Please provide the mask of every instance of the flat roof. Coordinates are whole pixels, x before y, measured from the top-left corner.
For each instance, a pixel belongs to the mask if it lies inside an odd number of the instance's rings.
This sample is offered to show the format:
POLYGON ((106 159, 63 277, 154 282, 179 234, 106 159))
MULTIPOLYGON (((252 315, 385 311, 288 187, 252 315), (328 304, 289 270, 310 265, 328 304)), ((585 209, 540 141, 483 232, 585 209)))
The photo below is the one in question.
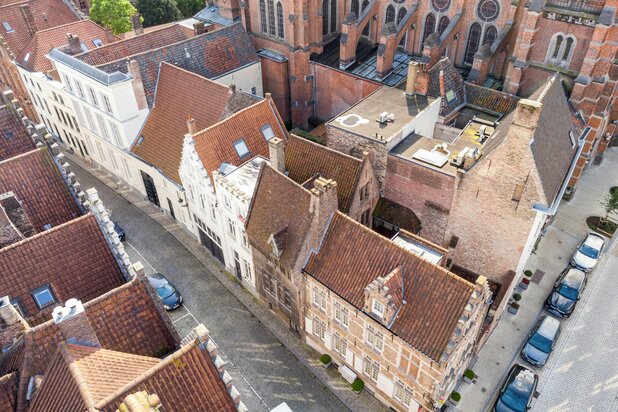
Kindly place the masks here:
POLYGON ((388 87, 382 87, 359 102, 328 123, 333 126, 362 136, 380 141, 388 142, 396 135, 422 111, 436 99, 420 95, 408 95, 400 89, 388 87), (385 112, 393 116, 393 120, 383 123, 378 122, 380 115, 385 112))
POLYGON ((400 143, 392 149, 390 153, 394 155, 408 160, 428 168, 433 169, 452 176, 455 176, 459 167, 450 161, 467 148, 469 153, 475 149, 479 149, 479 157, 485 143, 490 139, 495 130, 495 127, 478 121, 471 121, 460 133, 451 144, 440 140, 426 137, 415 134, 409 135, 400 143), (479 133, 481 126, 485 126, 486 137, 482 142, 479 133), (446 162, 441 166, 435 161, 446 158, 446 162), (439 145, 443 148, 436 150, 439 145))
POLYGON ((256 157, 230 172, 224 176, 227 182, 233 185, 245 195, 251 199, 255 188, 262 163, 266 162, 267 165, 270 165, 270 161, 260 156, 256 156, 256 157))
POLYGON ((427 245, 417 241, 411 237, 403 235, 401 232, 395 235, 392 239, 393 242, 407 250, 417 255, 423 259, 435 264, 439 264, 444 255, 445 254, 435 249, 431 248, 427 245))

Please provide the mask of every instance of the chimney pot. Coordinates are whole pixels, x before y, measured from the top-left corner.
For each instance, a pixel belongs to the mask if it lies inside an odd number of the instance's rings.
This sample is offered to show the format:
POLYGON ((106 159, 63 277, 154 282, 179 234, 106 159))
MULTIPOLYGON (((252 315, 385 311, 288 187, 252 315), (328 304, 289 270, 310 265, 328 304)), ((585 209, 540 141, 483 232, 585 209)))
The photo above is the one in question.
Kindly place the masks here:
POLYGON ((236 85, 234 84, 230 84, 229 87, 230 94, 232 94, 236 92, 236 85))
POLYGON ((100 347, 100 344, 84 310, 84 308, 80 300, 74 298, 67 300, 64 307, 58 306, 53 310, 52 315, 54 323, 57 324, 65 339, 66 340, 74 340, 78 342, 100 347))
POLYGON ((81 53, 83 51, 81 47, 81 42, 78 36, 74 35, 70 33, 67 33, 67 38, 69 45, 69 53, 73 55, 81 53))

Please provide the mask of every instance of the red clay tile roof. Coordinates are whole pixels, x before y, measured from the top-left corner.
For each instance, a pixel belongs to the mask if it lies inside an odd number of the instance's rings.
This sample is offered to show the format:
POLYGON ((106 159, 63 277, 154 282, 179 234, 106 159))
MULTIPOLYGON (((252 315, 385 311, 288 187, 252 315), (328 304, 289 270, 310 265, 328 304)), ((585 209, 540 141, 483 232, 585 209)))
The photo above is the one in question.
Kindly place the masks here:
POLYGON ((168 27, 153 31, 134 37, 100 47, 78 55, 73 56, 91 65, 96 66, 104 64, 138 54, 167 45, 179 42, 190 37, 182 28, 179 24, 175 24, 168 27))
POLYGON ((439 361, 442 354, 468 301, 473 290, 472 284, 400 247, 394 243, 339 212, 334 216, 321 247, 318 253, 311 255, 305 269, 306 273, 314 278, 360 310, 364 308, 365 298, 364 289, 379 276, 385 277, 395 269, 401 268, 404 279, 404 297, 406 304, 402 305, 397 317, 389 330, 435 361, 439 361))
POLYGON ((469 105, 478 107, 483 109, 487 109, 497 113, 500 113, 505 115, 511 113, 515 108, 520 98, 516 96, 470 83, 466 82, 465 84, 466 102, 469 105))
POLYGON ((0 6, 0 34, 6 41, 11 52, 16 56, 24 49, 35 32, 39 30, 43 30, 80 20, 62 0, 31 0, 29 1, 23 1, 4 6, 0 6), (26 5, 30 7, 31 12, 34 19, 35 26, 31 33, 23 13, 21 7, 26 5), (15 31, 8 33, 1 23, 7 21, 15 31))
POLYGON ((37 306, 31 294, 32 290, 48 284, 58 303, 73 298, 77 298, 85 302, 93 299, 124 283, 125 279, 94 216, 86 215, 11 245, 0 250, 0 273, 4 274, 0 280, 0 291, 11 298, 19 298, 26 317, 31 323, 49 319, 49 314, 54 305, 41 310, 37 306))
POLYGON ((33 236, 36 232, 33 227, 27 215, 23 209, 18 199, 11 192, 0 195, 0 249, 14 243, 18 242, 27 237, 33 236))
POLYGON ((80 211, 48 149, 42 148, 0 162, 0 194, 12 191, 21 202, 27 215, 37 231, 42 231, 45 224, 50 224, 54 227, 80 216, 80 211))
MULTIPOLYGON (((231 97, 237 95, 246 95, 241 92, 232 93, 228 87, 164 62, 161 65, 156 91, 156 101, 141 132, 141 136, 131 148, 131 152, 156 167, 175 182, 182 185, 178 172, 182 153, 184 135, 188 133, 187 124, 187 116, 191 116, 196 122, 197 130, 202 130, 215 124, 234 111, 239 110, 254 102, 254 98, 247 96, 246 102, 236 106, 232 110, 228 110, 231 97)), ((233 97, 233 103, 243 97, 233 97)))
POLYGON ((35 145, 32 139, 27 133, 25 128, 21 121, 9 106, 0 106, 0 162, 7 159, 35 149, 35 145))
MULTIPOLYGON (((104 29, 89 19, 81 21, 73 22, 60 26, 37 32, 27 45, 17 57, 16 62, 25 69, 32 72, 41 72, 45 73, 53 68, 51 61, 44 56, 53 48, 57 48, 68 44, 67 32, 79 37, 80 41, 90 50, 97 48, 93 43, 93 39, 98 39, 105 44, 110 43, 108 35, 104 29)), ((118 37, 114 36, 116 41, 121 39, 118 37)))
POLYGON ((54 359, 46 373, 40 389, 33 399, 30 411, 58 412, 68 410, 116 411, 127 395, 141 390, 157 395, 163 408, 181 412, 197 411, 212 412, 236 411, 235 406, 214 364, 208 357, 208 353, 203 354, 197 343, 194 341, 162 361, 152 357, 139 356, 93 347, 61 343, 54 359))
POLYGON ((15 410, 16 404, 16 398, 15 396, 17 391, 18 377, 17 373, 15 372, 0 377, 0 410, 5 411, 11 411, 15 410))
MULTIPOLYGON (((180 340, 160 302, 156 302, 156 292, 146 285, 147 281, 137 277, 132 281, 119 287, 84 304, 85 312, 102 348, 132 354, 154 357, 161 357, 173 351, 178 345, 180 340)), ((59 343, 65 341, 59 326, 51 320, 26 331, 23 337, 7 352, 0 355, 0 376, 19 370, 19 385, 17 395, 18 406, 17 411, 25 411, 25 398, 29 380, 31 376, 44 374, 56 354, 59 343)))
POLYGON ((268 143, 262 132, 262 127, 270 125, 276 137, 286 141, 288 134, 274 104, 270 98, 265 99, 238 112, 208 128, 194 134, 195 148, 208 173, 219 169, 221 163, 228 163, 235 166, 239 166, 255 156, 260 155, 266 158, 270 157, 268 143), (243 139, 250 153, 241 158, 234 147, 234 143, 243 139))
POLYGON ((269 243, 271 236, 277 235, 276 242, 284 248, 279 260, 284 267, 292 267, 295 262, 309 232, 315 213, 310 211, 311 199, 311 193, 307 190, 284 175, 267 165, 263 165, 259 175, 247 218, 246 231, 251 244, 267 256, 273 251, 269 243))
POLYGON ((318 175, 327 179, 331 179, 337 182, 337 191, 339 210, 344 213, 348 213, 362 168, 362 160, 353 157, 294 135, 291 135, 285 149, 285 165, 288 177, 300 184, 318 175))

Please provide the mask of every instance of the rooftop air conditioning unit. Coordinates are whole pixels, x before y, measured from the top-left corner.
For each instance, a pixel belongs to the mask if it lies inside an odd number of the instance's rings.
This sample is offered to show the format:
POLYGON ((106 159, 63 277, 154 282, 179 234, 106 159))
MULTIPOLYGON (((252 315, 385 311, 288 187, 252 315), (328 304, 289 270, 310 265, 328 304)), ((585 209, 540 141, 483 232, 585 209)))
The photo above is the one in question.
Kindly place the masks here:
POLYGON ((379 115, 378 122, 383 124, 387 122, 388 114, 387 112, 383 112, 379 115))
POLYGON ((470 151, 470 147, 464 147, 458 154, 452 158, 451 162, 454 166, 461 167, 463 165, 465 157, 468 153, 470 151))
POLYGON ((478 135, 479 133, 479 138, 480 142, 483 142, 487 137, 487 130, 486 132, 487 126, 485 125, 481 125, 479 128, 478 135))
POLYGON ((389 122, 393 122, 395 118, 395 117, 394 113, 390 113, 387 117, 387 121, 389 122))
POLYGON ((353 381, 357 378, 357 374, 351 369, 347 366, 345 365, 341 365, 338 369, 338 370, 342 377, 344 379, 350 383, 355 382, 353 381))

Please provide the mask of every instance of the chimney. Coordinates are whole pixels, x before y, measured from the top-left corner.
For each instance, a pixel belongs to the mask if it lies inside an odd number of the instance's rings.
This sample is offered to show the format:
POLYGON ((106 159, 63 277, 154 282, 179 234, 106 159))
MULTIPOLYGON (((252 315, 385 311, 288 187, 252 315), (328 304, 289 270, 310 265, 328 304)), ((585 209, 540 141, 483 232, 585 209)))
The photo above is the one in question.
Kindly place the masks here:
POLYGON ((127 69, 129 74, 133 77, 132 84, 138 107, 139 110, 146 109, 148 106, 139 66, 136 60, 130 60, 127 65, 127 69))
POLYGON ((268 142, 269 148, 269 154, 271 165, 274 169, 282 173, 285 173, 285 156, 284 143, 282 139, 276 137, 272 137, 268 142))
POLYGON ((428 64, 420 64, 417 72, 416 83, 416 93, 420 95, 426 95, 428 91, 429 85, 429 79, 428 64))
POLYGON ((125 412, 153 412, 157 411, 162 407, 161 402, 159 398, 156 394, 149 394, 145 391, 140 391, 133 394, 131 394, 125 397, 123 402, 120 406, 118 410, 125 412))
POLYGON ((8 343, 9 336, 13 341, 17 339, 29 328, 28 324, 17 310, 10 302, 10 298, 7 296, 0 300, 0 318, 4 323, 2 333, 2 343, 4 344, 8 343))
POLYGON ((194 35, 197 36, 206 33, 205 23, 200 21, 193 24, 194 31, 194 35))
POLYGON ((68 41, 69 47, 69 51, 71 55, 75 55, 81 53, 82 51, 80 39, 77 35, 74 35, 70 33, 67 33, 66 36, 68 41))
POLYGON ((54 322, 59 328, 62 333, 65 340, 96 347, 101 347, 99 342, 85 312, 81 301, 72 297, 72 299, 67 300, 64 307, 58 306, 53 310, 52 315, 54 322))
POLYGON ((447 103, 445 86, 444 81, 444 74, 443 70, 440 70, 439 75, 440 97, 441 95, 441 111, 445 111, 447 107, 447 103))
POLYGON ((227 87, 229 87, 229 94, 232 95, 236 92, 236 86, 235 84, 231 84, 227 87))
POLYGON ((311 243, 312 247, 319 248, 322 239, 327 229, 333 214, 337 212, 338 208, 337 188, 337 184, 334 180, 318 177, 314 182, 314 187, 311 191, 311 199, 310 210, 315 214, 314 222, 316 229, 313 233, 312 238, 308 239, 311 243))
POLYGON ((408 72, 406 86, 406 94, 410 95, 414 95, 416 92, 416 85, 418 69, 419 64, 415 61, 410 61, 408 65, 408 72))
POLYGON ((117 41, 117 39, 113 32, 111 28, 105 28, 104 30, 107 41, 106 40, 105 44, 110 43, 117 41))
POLYGON ((527 136, 528 140, 529 141, 535 128, 536 128, 543 104, 535 100, 525 99, 521 99, 518 103, 516 107, 513 120, 513 124, 531 130, 530 136, 527 136))
POLYGON ((143 34, 143 27, 141 22, 141 18, 140 14, 135 14, 131 16, 131 18, 132 28, 135 34, 135 35, 139 35, 143 34))
POLYGON ((187 126, 188 132, 191 136, 192 135, 196 134, 197 130, 196 126, 196 122, 194 118, 193 119, 191 115, 188 115, 187 120, 187 126))
POLYGON ((31 9, 29 4, 24 5, 20 6, 20 10, 24 19, 26 22, 30 36, 34 36, 37 31, 38 31, 36 25, 31 9))

